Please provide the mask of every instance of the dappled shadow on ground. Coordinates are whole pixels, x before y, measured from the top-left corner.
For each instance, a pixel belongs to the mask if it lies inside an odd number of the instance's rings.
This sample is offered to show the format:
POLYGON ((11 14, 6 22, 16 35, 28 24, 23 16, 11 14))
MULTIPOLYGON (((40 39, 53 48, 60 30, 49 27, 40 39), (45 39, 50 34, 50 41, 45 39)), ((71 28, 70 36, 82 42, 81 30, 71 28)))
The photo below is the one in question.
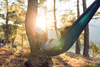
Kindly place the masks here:
POLYGON ((10 49, 7 47, 3 47, 1 48, 0 49, 0 67, 48 67, 49 66, 49 61, 51 64, 50 65, 53 66, 52 60, 50 59, 46 59, 48 60, 44 61, 45 57, 44 56, 40 56, 40 54, 36 54, 34 51, 34 55, 32 57, 28 56, 30 55, 30 51, 28 47, 28 49, 23 49, 23 51, 19 51, 12 49, 14 48, 10 49), (28 64, 24 62, 29 61, 29 64, 31 65, 26 65, 28 64), (30 57, 31 59, 32 60, 29 59, 30 57), (38 64, 41 63, 41 65, 38 64), (36 66, 34 65, 37 64, 36 66))
POLYGON ((21 67, 23 64, 25 60, 24 58, 24 54, 22 53, 17 53, 12 49, 10 49, 6 47, 2 47, 1 49, 0 47, 0 67, 21 67))
POLYGON ((54 65, 52 66, 57 67, 72 67, 72 66, 68 64, 66 60, 67 58, 64 59, 60 56, 55 56, 51 58, 53 59, 52 60, 54 65))
POLYGON ((52 67, 53 65, 53 63, 51 57, 46 55, 43 51, 39 50, 37 50, 29 54, 28 58, 27 56, 27 61, 25 62, 23 67, 50 67, 51 66, 52 67))
POLYGON ((73 58, 80 58, 80 57, 84 58, 81 54, 77 54, 72 52, 65 52, 65 55, 70 57, 73 58))
POLYGON ((24 63, 25 65, 23 66, 32 67, 72 67, 72 66, 68 64, 66 59, 68 58, 63 59, 62 57, 64 56, 60 57, 62 56, 54 56, 50 57, 50 55, 48 59, 44 58, 44 56, 39 57, 37 54, 37 56, 33 55, 32 58, 30 57, 27 59, 29 60, 24 63), (38 61, 38 65, 37 63, 38 61), (30 58, 32 59, 29 59, 30 58), (38 59, 38 60, 37 61, 37 59, 38 59))
POLYGON ((37 63, 41 63, 43 65, 40 65, 38 64, 37 67, 72 67, 68 64, 67 64, 66 60, 64 60, 59 56, 55 56, 50 58, 52 59, 49 59, 44 62, 44 61, 42 60, 46 58, 42 56, 43 57, 37 57, 37 55, 32 56, 32 59, 30 59, 34 62, 33 63, 27 58, 29 58, 29 53, 25 52, 26 53, 22 52, 17 52, 12 49, 10 49, 6 47, 2 47, 1 49, 0 47, 0 67, 34 67, 34 64, 37 63), (29 62, 29 64, 33 64, 33 66, 27 65, 27 62, 25 66, 25 63, 28 59, 29 62), (42 62, 37 61, 35 60, 38 59, 42 62))
POLYGON ((67 60, 71 63, 72 67, 73 65, 78 66, 82 66, 90 64, 94 64, 98 67, 99 64, 100 66, 100 60, 96 60, 93 58, 92 57, 86 58, 79 54, 76 54, 72 52, 68 52, 64 53, 66 57, 67 57, 71 60, 67 60), (74 62, 74 63, 73 64, 73 62, 74 62))
POLYGON ((37 55, 34 51, 34 56, 33 54, 30 58, 29 54, 30 56, 29 52, 30 54, 29 48, 27 49, 22 50, 24 51, 17 52, 16 50, 10 49, 6 47, 2 47, 1 49, 0 47, 0 67, 78 67, 83 66, 85 63, 85 65, 88 64, 93 64, 100 65, 100 60, 92 60, 86 59, 83 57, 81 56, 83 55, 79 55, 71 52, 67 52, 57 56, 52 56, 54 57, 47 56, 48 59, 46 59, 45 55, 39 54, 42 52, 37 53, 37 55), (27 65, 28 64, 24 62, 28 61, 29 62, 31 66, 27 65), (35 65, 36 63, 36 66, 35 65))

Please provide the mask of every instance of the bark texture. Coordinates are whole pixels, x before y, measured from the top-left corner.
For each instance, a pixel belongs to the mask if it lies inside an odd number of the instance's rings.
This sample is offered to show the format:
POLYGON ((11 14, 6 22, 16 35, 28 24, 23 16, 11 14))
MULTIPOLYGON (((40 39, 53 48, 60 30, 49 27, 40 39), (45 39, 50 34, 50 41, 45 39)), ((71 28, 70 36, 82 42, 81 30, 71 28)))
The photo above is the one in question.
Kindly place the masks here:
MULTIPOLYGON (((84 57, 88 57, 89 47, 89 29, 88 25, 87 25, 84 31, 84 50, 83 55, 84 57)), ((83 11, 87 10, 86 9, 86 0, 83 0, 83 11)))
POLYGON ((36 50, 36 46, 34 45, 36 45, 35 41, 35 37, 33 33, 34 33, 34 28, 36 24, 37 11, 38 1, 36 0, 28 0, 28 6, 26 15, 25 24, 26 33, 29 41, 31 52, 34 52, 36 50), (34 46, 34 50, 33 48, 34 46))
MULTIPOLYGON (((28 6, 26 15, 25 24, 26 33, 27 35, 30 47, 30 53, 28 59, 24 64, 26 65, 24 66, 31 67, 39 67, 43 65, 43 63, 47 62, 48 59, 52 60, 51 59, 51 58, 45 54, 44 55, 43 51, 42 51, 38 48, 38 44, 39 45, 41 41, 35 39, 36 34, 35 36, 34 32, 35 34, 34 29, 34 28, 36 24, 37 11, 38 5, 38 0, 28 0, 28 6)), ((45 34, 44 38, 46 36, 45 34)), ((47 65, 46 67, 48 67, 47 65)))
MULTIPOLYGON (((76 41, 76 53, 79 54, 80 54, 81 49, 81 45, 79 37, 76 41)), ((80 15, 79 6, 79 0, 77 0, 77 19, 80 15)))

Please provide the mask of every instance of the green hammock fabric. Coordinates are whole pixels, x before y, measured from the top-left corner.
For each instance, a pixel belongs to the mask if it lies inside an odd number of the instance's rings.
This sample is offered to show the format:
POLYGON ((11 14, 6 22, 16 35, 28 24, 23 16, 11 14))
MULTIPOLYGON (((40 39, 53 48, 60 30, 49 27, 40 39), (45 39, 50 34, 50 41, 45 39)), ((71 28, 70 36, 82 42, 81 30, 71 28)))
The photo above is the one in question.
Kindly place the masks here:
POLYGON ((85 12, 80 16, 70 28, 68 31, 69 32, 67 32, 54 44, 59 46, 55 47, 54 47, 50 50, 46 50, 45 47, 45 42, 42 42, 40 46, 41 50, 48 55, 53 56, 55 56, 65 52, 70 49, 81 33, 87 25, 91 19, 94 15, 95 13, 98 9, 100 5, 100 0, 95 0, 85 12))

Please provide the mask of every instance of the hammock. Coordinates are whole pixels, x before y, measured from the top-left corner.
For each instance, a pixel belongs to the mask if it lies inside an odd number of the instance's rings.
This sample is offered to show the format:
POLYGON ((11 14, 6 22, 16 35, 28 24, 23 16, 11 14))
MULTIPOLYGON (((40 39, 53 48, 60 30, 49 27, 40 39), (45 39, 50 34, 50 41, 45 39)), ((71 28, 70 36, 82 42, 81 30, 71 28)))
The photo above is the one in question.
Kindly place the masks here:
POLYGON ((50 56, 55 56, 65 52, 70 49, 81 33, 87 25, 94 15, 95 13, 98 9, 100 5, 100 0, 95 0, 85 12, 77 19, 67 32, 63 35, 62 35, 60 39, 57 39, 50 43, 49 44, 44 42, 41 43, 40 48, 44 53, 50 56), (46 49, 45 47, 47 46, 49 48, 51 49, 46 49))

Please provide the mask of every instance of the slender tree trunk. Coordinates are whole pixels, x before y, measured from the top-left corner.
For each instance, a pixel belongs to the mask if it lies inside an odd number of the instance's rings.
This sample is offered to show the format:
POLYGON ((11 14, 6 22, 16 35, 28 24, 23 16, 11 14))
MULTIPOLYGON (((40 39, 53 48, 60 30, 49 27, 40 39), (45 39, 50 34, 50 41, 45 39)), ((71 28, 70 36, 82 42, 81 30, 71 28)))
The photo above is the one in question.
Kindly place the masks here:
POLYGON ((16 37, 15 37, 13 38, 12 39, 12 45, 13 45, 16 37))
MULTIPOLYGON (((78 38, 76 42, 76 53, 79 54, 80 54, 81 48, 80 39, 78 38)), ((77 18, 78 18, 80 14, 79 7, 79 0, 77 0, 77 18)))
POLYGON ((76 53, 79 54, 80 54, 81 48, 81 44, 79 38, 78 38, 76 42, 76 53))
POLYGON ((8 23, 9 15, 8 17, 9 13, 10 12, 7 12, 6 17, 6 46, 8 43, 8 23))
POLYGON ((56 32, 56 33, 58 37, 57 30, 57 25, 56 14, 56 9, 55 8, 56 2, 55 1, 57 0, 54 0, 54 25, 56 32))
POLYGON ((9 17, 8 6, 8 0, 6 2, 7 9, 6 20, 6 46, 8 43, 8 23, 9 17))
POLYGON ((5 32, 6 40, 6 46, 8 43, 8 17, 9 19, 8 14, 9 16, 8 9, 8 0, 6 2, 7 9, 6 18, 6 34, 5 32))
POLYGON ((36 52, 36 47, 35 44, 36 46, 35 37, 33 33, 33 30, 36 24, 37 13, 38 1, 39 0, 28 0, 28 6, 26 15, 25 24, 26 33, 28 38, 31 52, 32 54, 35 50, 36 52), (33 49, 33 47, 34 47, 34 48, 33 49))
MULTIPOLYGON (((84 31, 84 50, 83 55, 84 57, 88 57, 89 47, 89 29, 88 25, 87 25, 84 31)), ((83 0, 83 11, 87 10, 86 9, 86 0, 83 0)))

